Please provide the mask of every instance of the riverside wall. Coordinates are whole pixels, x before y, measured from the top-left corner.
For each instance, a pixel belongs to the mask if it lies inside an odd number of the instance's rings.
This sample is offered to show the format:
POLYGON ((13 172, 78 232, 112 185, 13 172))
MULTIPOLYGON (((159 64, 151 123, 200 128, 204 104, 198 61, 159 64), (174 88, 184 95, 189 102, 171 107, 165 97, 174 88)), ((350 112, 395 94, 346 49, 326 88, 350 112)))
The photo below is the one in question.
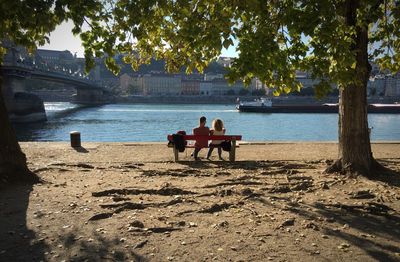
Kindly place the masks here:
MULTIPOLYGON (((223 96, 116 96, 114 101, 110 101, 110 103, 153 103, 176 104, 236 104, 239 97, 240 101, 251 101, 260 97, 258 96, 230 96, 225 95, 223 96)), ((327 97, 319 100, 311 96, 282 96, 280 97, 272 97, 273 103, 276 104, 310 104, 333 103, 338 103, 338 97, 327 97)), ((77 92, 73 90, 64 90, 62 91, 35 91, 33 93, 39 96, 44 102, 73 102, 72 99, 77 92)), ((369 103, 400 103, 400 97, 372 97, 367 99, 369 103)))

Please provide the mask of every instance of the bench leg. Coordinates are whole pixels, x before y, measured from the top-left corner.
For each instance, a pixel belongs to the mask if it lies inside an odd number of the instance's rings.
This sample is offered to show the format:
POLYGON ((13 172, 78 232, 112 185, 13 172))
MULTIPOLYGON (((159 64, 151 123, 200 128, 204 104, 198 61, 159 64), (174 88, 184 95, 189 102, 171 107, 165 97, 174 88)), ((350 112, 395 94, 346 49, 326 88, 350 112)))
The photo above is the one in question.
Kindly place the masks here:
POLYGON ((175 146, 173 146, 174 159, 176 163, 177 162, 179 161, 179 157, 178 153, 179 153, 178 149, 175 148, 175 146))
POLYGON ((232 140, 231 143, 232 144, 231 149, 229 153, 229 159, 232 163, 233 162, 235 161, 236 145, 236 140, 232 140))

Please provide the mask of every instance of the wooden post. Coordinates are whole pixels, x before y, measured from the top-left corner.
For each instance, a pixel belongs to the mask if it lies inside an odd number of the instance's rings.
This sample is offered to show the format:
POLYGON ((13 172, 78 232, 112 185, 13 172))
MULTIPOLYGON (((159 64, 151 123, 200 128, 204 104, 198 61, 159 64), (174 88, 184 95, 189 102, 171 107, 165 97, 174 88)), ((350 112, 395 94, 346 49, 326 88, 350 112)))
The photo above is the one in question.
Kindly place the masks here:
POLYGON ((231 142, 232 146, 231 147, 231 151, 229 153, 229 160, 232 162, 236 161, 235 160, 236 143, 236 140, 232 140, 231 142))
POLYGON ((76 131, 72 131, 71 133, 70 131, 70 139, 71 147, 81 147, 81 141, 80 132, 76 131))
POLYGON ((176 145, 173 145, 173 149, 175 162, 178 162, 179 158, 179 154, 178 156, 179 151, 178 150, 175 146, 176 145))

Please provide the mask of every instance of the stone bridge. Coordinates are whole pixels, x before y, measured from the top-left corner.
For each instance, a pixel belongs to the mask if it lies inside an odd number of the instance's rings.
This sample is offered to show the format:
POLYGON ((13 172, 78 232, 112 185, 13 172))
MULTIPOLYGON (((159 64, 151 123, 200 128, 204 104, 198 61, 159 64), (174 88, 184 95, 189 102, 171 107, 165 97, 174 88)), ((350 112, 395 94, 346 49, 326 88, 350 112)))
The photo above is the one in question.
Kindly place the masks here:
POLYGON ((42 70, 33 66, 15 62, 9 63, 5 62, 0 68, 2 77, 2 92, 10 117, 11 121, 18 122, 27 122, 42 121, 46 120, 46 115, 44 109, 43 101, 35 95, 27 92, 26 84, 31 79, 36 79, 67 84, 74 87, 77 91, 75 96, 72 102, 82 104, 91 105, 103 104, 112 101, 112 94, 104 88, 87 79, 69 75, 59 72, 55 72, 48 70, 42 70))

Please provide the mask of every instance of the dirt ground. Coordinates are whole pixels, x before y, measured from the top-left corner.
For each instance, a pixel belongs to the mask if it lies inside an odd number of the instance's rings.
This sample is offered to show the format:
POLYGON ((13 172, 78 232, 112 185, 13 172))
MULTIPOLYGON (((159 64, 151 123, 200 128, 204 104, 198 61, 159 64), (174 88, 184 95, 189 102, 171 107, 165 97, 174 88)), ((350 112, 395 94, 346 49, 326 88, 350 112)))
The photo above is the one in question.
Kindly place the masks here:
POLYGON ((262 143, 242 144, 237 150, 237 162, 218 161, 215 152, 212 161, 204 159, 205 151, 200 153, 201 161, 190 160, 190 151, 179 155, 183 161, 174 164, 172 150, 163 143, 88 143, 76 151, 66 143, 20 143, 28 158, 30 168, 43 179, 45 183, 32 186, 15 186, 0 190, 0 261, 364 261, 400 261, 400 143, 382 143, 373 145, 374 156, 383 164, 394 171, 393 175, 381 176, 374 181, 359 177, 350 178, 339 175, 327 175, 322 172, 337 156, 337 145, 333 143, 262 143))

